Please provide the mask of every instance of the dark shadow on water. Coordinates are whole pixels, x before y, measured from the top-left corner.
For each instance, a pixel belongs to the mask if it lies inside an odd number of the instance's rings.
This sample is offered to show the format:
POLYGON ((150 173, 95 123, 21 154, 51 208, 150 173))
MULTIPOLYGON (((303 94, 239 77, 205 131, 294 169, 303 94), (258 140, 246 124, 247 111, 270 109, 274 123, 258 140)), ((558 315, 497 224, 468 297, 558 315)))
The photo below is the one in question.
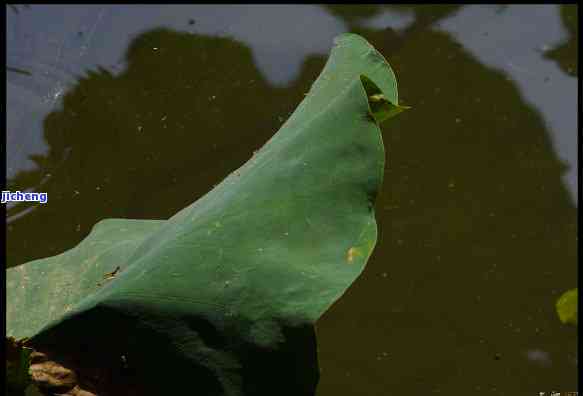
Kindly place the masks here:
POLYGON ((60 323, 32 338, 31 346, 44 353, 52 360, 76 372, 80 388, 102 396, 132 396, 191 395, 218 396, 236 394, 251 396, 314 396, 319 376, 315 331, 312 325, 291 325, 281 322, 277 327, 282 334, 281 341, 268 345, 260 345, 252 340, 242 340, 242 329, 248 329, 254 324, 235 319, 227 329, 198 312, 178 315, 170 310, 153 310, 149 307, 122 303, 97 306, 60 323))
POLYGON ((117 76, 102 68, 87 73, 63 99, 63 109, 49 114, 44 121, 44 138, 49 147, 48 155, 30 158, 37 164, 35 171, 20 171, 9 183, 8 189, 21 190, 38 185, 50 174, 50 179, 43 184, 43 191, 48 193, 48 204, 10 223, 8 237, 8 266, 18 265, 30 260, 57 254, 77 244, 98 220, 111 217, 153 219, 167 218, 205 193, 231 171, 241 165, 274 133, 302 99, 323 64, 323 59, 310 63, 309 70, 291 88, 275 89, 269 86, 254 65, 250 51, 243 45, 230 39, 195 35, 160 29, 142 34, 132 44, 127 53, 128 68, 117 76))
POLYGON ((415 16, 414 25, 427 27, 431 24, 450 15, 459 10, 463 6, 458 4, 446 5, 423 5, 417 4, 413 5, 401 4, 370 4, 357 6, 344 4, 328 4, 323 6, 332 14, 342 19, 351 29, 358 29, 358 25, 367 19, 377 16, 384 11, 390 11, 398 13, 409 12, 413 12, 415 16))
POLYGON ((578 4, 560 4, 561 16, 565 29, 568 33, 568 38, 560 45, 545 52, 545 56, 556 61, 565 73, 574 76, 578 76, 578 67, 577 63, 578 53, 578 4))
POLYGON ((335 306, 318 322, 320 357, 323 373, 318 396, 365 394, 459 394, 481 390, 489 394, 527 394, 553 388, 576 390, 577 378, 573 358, 576 348, 576 332, 563 328, 555 317, 554 302, 562 290, 573 286, 576 278, 576 210, 561 179, 566 169, 555 153, 546 127, 536 110, 523 101, 519 91, 504 75, 480 64, 446 34, 426 28, 431 24, 412 25, 403 32, 356 29, 389 59, 397 74, 402 101, 414 108, 382 126, 387 155, 387 166, 382 190, 376 204, 380 231, 379 242, 364 274, 335 306), (553 366, 536 365, 525 357, 528 350, 539 347, 553 356, 553 366))

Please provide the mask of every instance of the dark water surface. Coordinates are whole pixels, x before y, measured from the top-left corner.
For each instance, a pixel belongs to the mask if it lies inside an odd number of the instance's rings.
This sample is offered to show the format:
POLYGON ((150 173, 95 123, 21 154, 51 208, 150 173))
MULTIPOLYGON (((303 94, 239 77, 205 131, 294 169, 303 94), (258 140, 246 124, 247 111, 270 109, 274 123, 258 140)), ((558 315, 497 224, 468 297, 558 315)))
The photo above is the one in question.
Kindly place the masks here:
POLYGON ((319 353, 322 374, 317 396, 380 395, 536 395, 542 391, 571 391, 577 389, 576 329, 559 324, 553 304, 562 291, 576 286, 577 258, 577 10, 575 5, 352 6, 281 5, 79 6, 7 6, 7 118, 8 189, 48 192, 48 205, 8 204, 8 267, 63 252, 80 242, 99 219, 116 217, 151 219, 167 218, 195 200, 248 159, 286 120, 322 69, 335 36, 347 30, 361 34, 386 56, 397 75, 402 101, 414 108, 383 125, 383 133, 388 159, 383 188, 376 205, 380 234, 376 249, 363 275, 318 323, 319 353))

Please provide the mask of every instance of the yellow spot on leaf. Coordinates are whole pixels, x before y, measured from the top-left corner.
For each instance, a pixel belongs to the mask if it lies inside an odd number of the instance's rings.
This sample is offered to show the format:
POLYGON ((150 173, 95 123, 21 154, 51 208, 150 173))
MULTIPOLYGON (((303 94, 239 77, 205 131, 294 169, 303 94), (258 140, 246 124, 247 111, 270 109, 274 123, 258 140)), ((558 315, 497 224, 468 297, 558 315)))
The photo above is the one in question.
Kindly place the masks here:
POLYGON ((356 247, 351 247, 347 252, 347 260, 350 264, 353 261, 356 255, 360 255, 361 254, 356 247))

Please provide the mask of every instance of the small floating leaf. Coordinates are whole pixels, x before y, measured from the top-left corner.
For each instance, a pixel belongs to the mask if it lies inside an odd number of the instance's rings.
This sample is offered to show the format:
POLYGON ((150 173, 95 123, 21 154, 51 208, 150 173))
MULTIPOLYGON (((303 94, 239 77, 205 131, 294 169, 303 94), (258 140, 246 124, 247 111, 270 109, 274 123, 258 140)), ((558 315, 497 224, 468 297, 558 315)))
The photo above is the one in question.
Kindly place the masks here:
POLYGON ((577 325, 577 303, 578 289, 576 288, 563 293, 556 303, 556 308, 558 316, 562 323, 567 324, 577 325))

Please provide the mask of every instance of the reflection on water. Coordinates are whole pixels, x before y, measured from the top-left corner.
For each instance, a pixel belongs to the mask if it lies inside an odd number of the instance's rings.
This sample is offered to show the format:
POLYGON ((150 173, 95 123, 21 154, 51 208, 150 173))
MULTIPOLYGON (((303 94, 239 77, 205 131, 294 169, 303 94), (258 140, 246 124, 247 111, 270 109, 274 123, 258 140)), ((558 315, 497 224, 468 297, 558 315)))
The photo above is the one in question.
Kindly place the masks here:
POLYGON ((263 79, 248 48, 230 39, 181 33, 166 29, 155 29, 134 38, 124 57, 128 67, 116 75, 103 68, 85 73, 62 98, 62 107, 56 107, 41 120, 44 130, 41 135, 50 147, 49 153, 32 157, 36 168, 20 172, 8 181, 11 189, 41 188, 49 194, 49 204, 25 216, 14 208, 10 208, 9 244, 14 244, 10 261, 18 263, 37 257, 58 253, 75 241, 80 240, 99 219, 107 217, 154 218, 168 217, 200 196, 229 172, 248 159, 282 123, 301 99, 322 66, 324 58, 305 66, 303 78, 290 89, 280 90, 272 87, 263 79), (57 214, 60 232, 47 234, 45 227, 55 221, 57 214), (236 69, 225 59, 236 59, 236 69), (27 243, 35 241, 33 248, 27 243))
POLYGON ((545 52, 545 56, 558 62, 561 68, 567 73, 574 76, 578 75, 577 61, 578 39, 578 4, 561 4, 560 9, 562 21, 569 34, 569 38, 558 46, 549 49, 545 52))
POLYGON ((551 365, 552 365, 552 361, 548 352, 538 349, 530 349, 526 351, 526 355, 529 360, 534 363, 540 365, 547 367, 551 365))
POLYGON ((415 16, 413 12, 409 10, 399 12, 389 9, 385 9, 382 13, 364 21, 364 26, 374 29, 383 29, 390 28, 397 31, 404 30, 415 22, 415 16))
MULTIPOLYGON (((529 394, 547 388, 576 389, 576 377, 572 359, 577 339, 574 331, 560 327, 552 306, 559 292, 554 285, 573 285, 576 278, 576 212, 568 188, 561 179, 566 170, 556 151, 548 125, 514 81, 482 60, 483 55, 465 49, 465 38, 446 33, 439 23, 465 26, 467 6, 449 13, 437 7, 432 19, 430 10, 399 34, 390 29, 376 31, 361 23, 357 29, 388 57, 396 72, 403 100, 414 108, 383 127, 388 159, 383 190, 377 204, 380 233, 379 243, 363 276, 317 325, 323 374, 319 389, 320 395, 385 394, 389 390, 397 394, 466 394, 468 389, 486 394, 529 394), (533 364, 523 352, 535 345, 553 357, 550 365, 533 364), (387 352, 387 359, 376 359, 383 352, 387 352)), ((468 35, 480 30, 481 25, 515 12, 512 5, 471 20, 468 35)), ((557 98, 574 118, 575 111, 567 96, 557 98)), ((525 59, 533 63, 547 63, 542 54, 525 59)), ((524 9, 525 21, 531 9, 524 9)), ((546 21, 560 23, 559 18, 546 21)))
POLYGON ((71 6, 64 9, 48 6, 35 6, 27 13, 25 19, 22 15, 13 24, 17 26, 10 29, 20 31, 32 30, 34 36, 24 40, 22 36, 17 39, 32 47, 38 61, 39 54, 50 52, 52 58, 66 63, 73 62, 89 68, 97 64, 116 69, 123 65, 123 54, 130 41, 142 32, 157 27, 171 28, 180 31, 236 38, 252 50, 255 62, 269 82, 275 85, 285 85, 298 76, 299 69, 305 57, 311 54, 328 54, 332 38, 345 31, 344 23, 330 15, 320 7, 313 5, 270 5, 259 7, 248 5, 176 5, 172 6, 146 5, 138 7, 112 5, 71 6), (62 21, 66 27, 57 32, 49 27, 57 25, 58 21, 62 21), (40 51, 39 42, 53 44, 40 51), (50 24, 45 23, 49 19, 56 22, 50 24), (37 25, 43 26, 42 31, 37 25), (43 36, 37 37, 38 32, 43 36))
MULTIPOLYGON (((484 64, 501 70, 516 83, 526 101, 534 106, 542 115, 553 140, 555 150, 559 156, 569 167, 564 178, 572 197, 572 203, 577 204, 577 78, 564 72, 557 63, 545 59, 544 53, 566 42, 569 37, 565 28, 561 22, 560 5, 527 6, 523 5, 507 6, 503 13, 497 12, 495 6, 476 5, 466 7, 459 13, 440 22, 438 27, 455 35, 456 39, 484 64), (530 23, 523 23, 526 19, 530 23)), ((575 35, 572 40, 578 40, 575 35)))
POLYGON ((285 86, 298 77, 305 58, 313 54, 326 55, 329 51, 331 42, 335 36, 347 30, 344 24, 317 5, 282 5, 256 6, 248 5, 204 5, 188 6, 188 12, 193 13, 196 22, 193 29, 196 33, 215 35, 235 38, 249 47, 253 54, 255 63, 266 80, 272 85, 285 86))
POLYGON ((31 73, 8 72, 8 146, 9 188, 47 191, 48 205, 9 207, 8 266, 55 254, 76 245, 98 220, 109 217, 166 218, 196 199, 251 156, 285 121, 321 70, 333 36, 347 29, 362 34, 387 56, 397 75, 403 100, 414 108, 383 127, 388 159, 384 185, 377 202, 379 242, 364 274, 318 324, 322 376, 317 395, 466 394, 468 389, 488 394, 535 394, 542 389, 576 388, 573 358, 577 334, 561 326, 554 313, 554 301, 561 291, 573 286, 576 273, 576 209, 568 190, 577 185, 574 170, 565 175, 564 162, 576 170, 573 154, 576 78, 563 71, 568 51, 557 61, 544 55, 576 39, 565 31, 556 6, 266 6, 187 5, 175 6, 33 6, 8 12, 8 66, 31 73))
MULTIPOLYGON (((255 63, 265 78, 273 85, 284 85, 298 77, 300 67, 306 57, 312 54, 326 54, 334 36, 345 31, 344 23, 325 12, 321 7, 308 5, 296 6, 267 6, 263 7, 219 5, 142 6, 138 7, 99 5, 61 7, 37 5, 33 7, 12 6, 7 23, 8 61, 10 69, 8 76, 8 143, 11 148, 8 152, 8 178, 12 178, 19 171, 36 169, 30 156, 46 154, 47 147, 42 139, 42 120, 49 112, 58 107, 61 94, 87 71, 102 67, 114 74, 120 73, 127 66, 124 54, 131 41, 142 32, 157 26, 163 26, 192 33, 234 37, 246 44, 252 52, 255 63), (297 20, 317 22, 298 25, 297 20)), ((238 66, 231 64, 235 73, 238 66)))

